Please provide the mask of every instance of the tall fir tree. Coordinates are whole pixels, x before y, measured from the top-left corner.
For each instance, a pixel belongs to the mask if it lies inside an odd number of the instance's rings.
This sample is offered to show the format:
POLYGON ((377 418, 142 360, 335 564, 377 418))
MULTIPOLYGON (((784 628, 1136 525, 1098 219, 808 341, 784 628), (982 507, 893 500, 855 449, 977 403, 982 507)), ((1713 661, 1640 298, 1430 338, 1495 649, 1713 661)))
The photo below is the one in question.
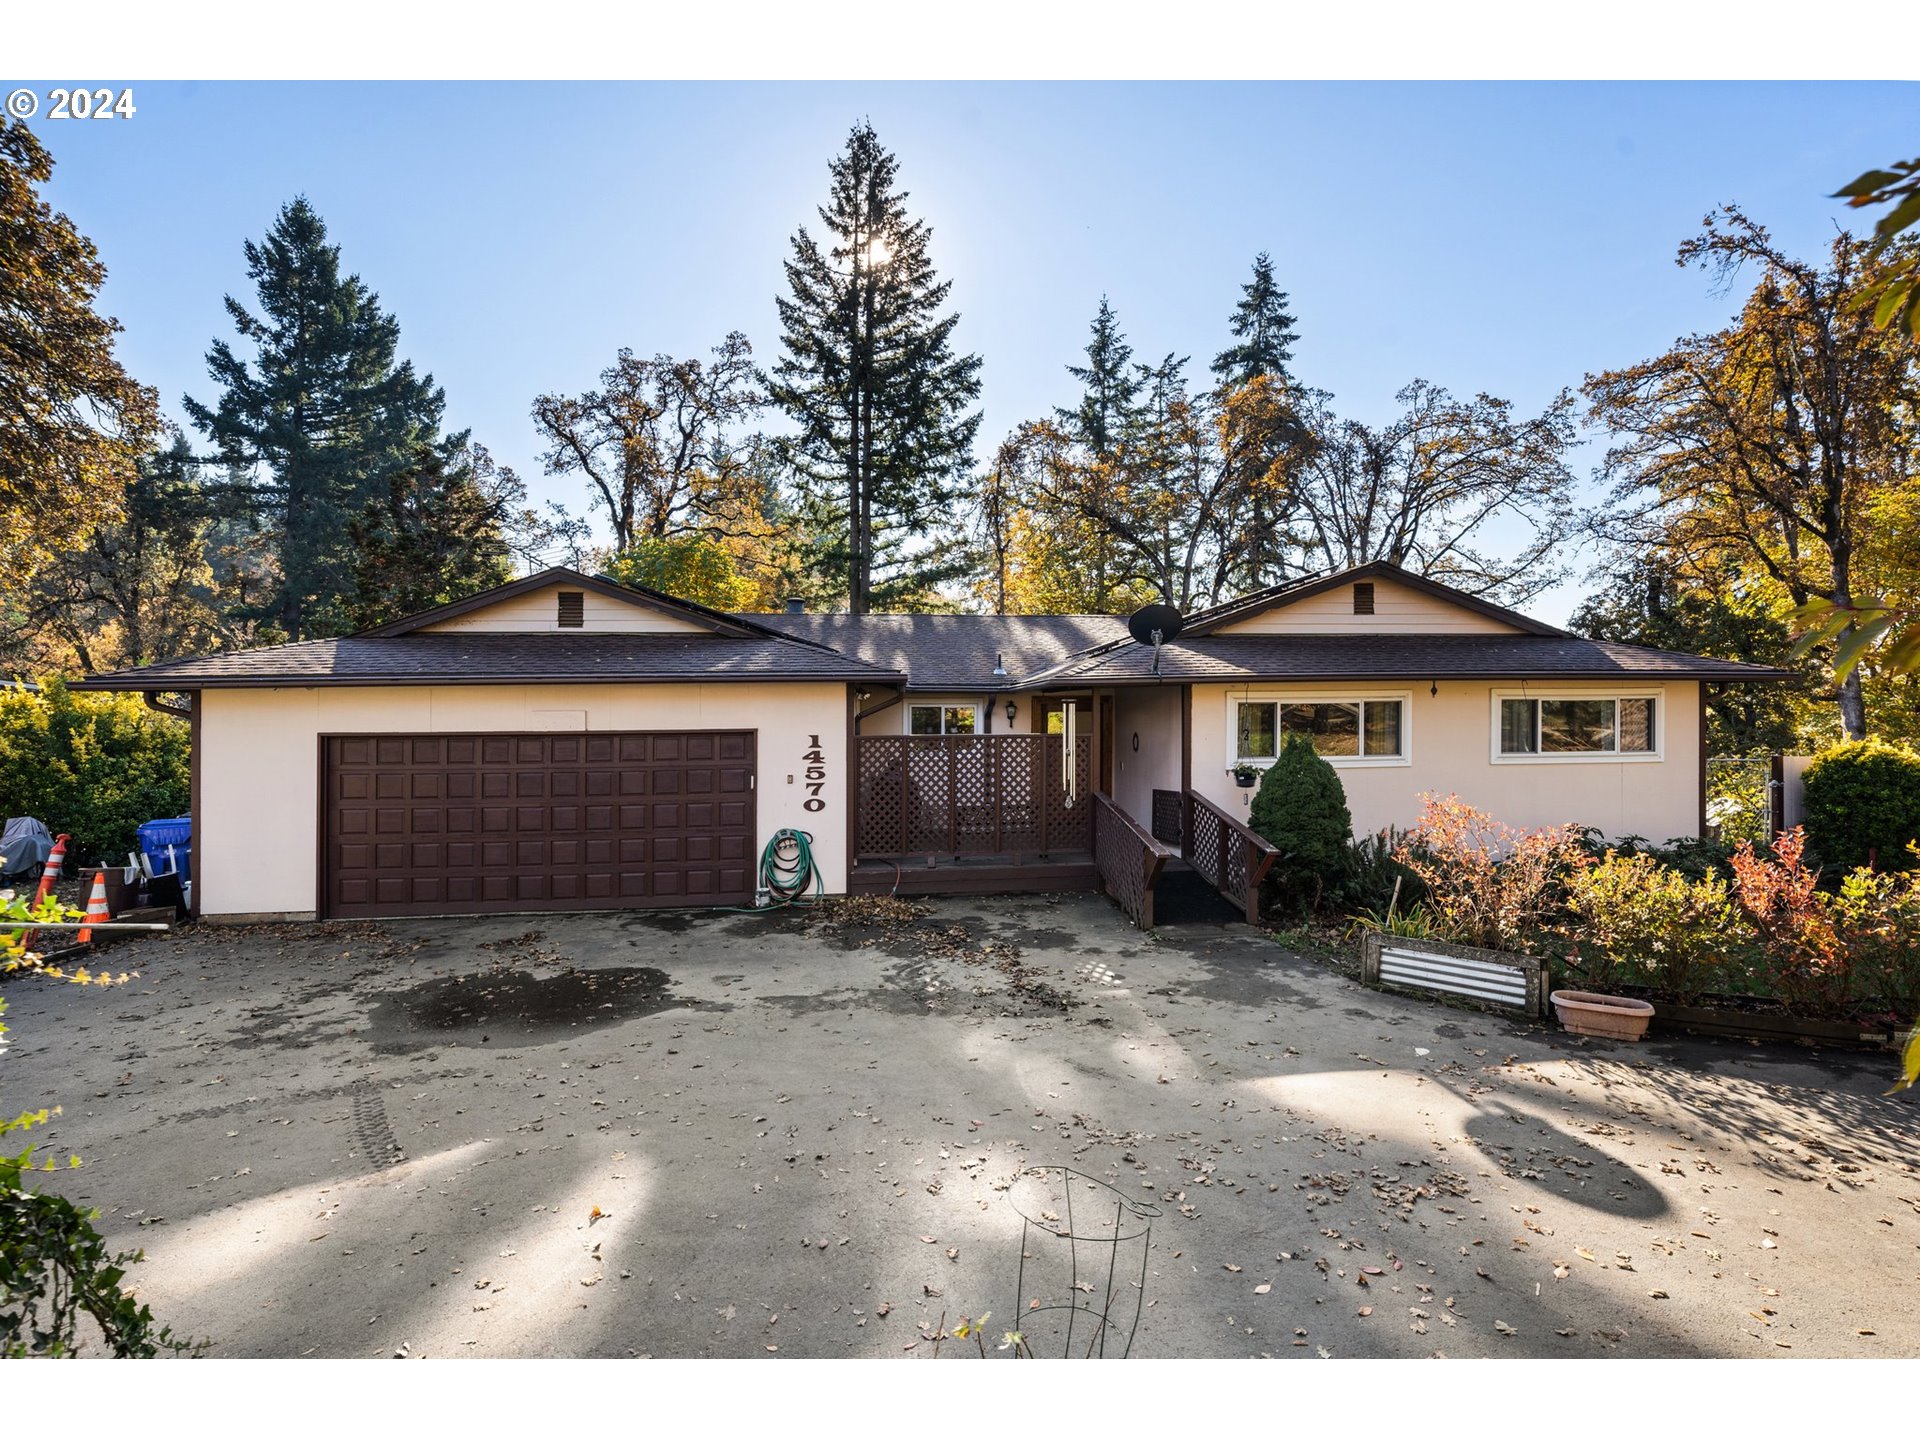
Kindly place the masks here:
POLYGON ((212 648, 229 637, 222 632, 213 573, 208 560, 209 536, 217 517, 185 437, 175 432, 170 443, 144 456, 126 492, 122 518, 96 527, 81 546, 57 552, 18 594, 24 606, 19 639, 29 643, 33 665, 65 670, 75 663, 89 671, 156 663, 212 648))
POLYGON ((1071 437, 1100 459, 1110 458, 1136 411, 1143 381, 1131 362, 1133 351, 1118 326, 1117 317, 1104 294, 1086 348, 1087 365, 1067 365, 1068 372, 1083 385, 1083 395, 1077 407, 1054 411, 1071 437))
POLYGON ((484 590, 513 578, 508 531, 526 501, 526 489, 510 469, 495 466, 483 447, 469 444, 451 458, 438 447, 424 443, 416 447, 411 462, 388 473, 379 497, 369 500, 347 526, 352 546, 352 592, 347 604, 349 621, 358 629, 376 625, 484 590))
POLYGON ((397 355, 399 325, 355 274, 342 277, 339 246, 328 243, 326 226, 304 196, 283 207, 264 242, 244 244, 248 278, 257 286, 259 317, 230 295, 224 303, 240 337, 255 347, 251 364, 218 339, 207 354, 210 376, 224 391, 214 408, 185 397, 186 412, 229 464, 244 469, 257 496, 280 572, 278 592, 269 601, 270 617, 289 638, 334 632, 350 624, 354 583, 350 522, 384 494, 390 475, 413 463, 420 445, 437 446, 450 455, 467 437, 440 438, 445 393, 397 355))
POLYGON ((942 313, 952 282, 939 280, 929 256, 930 228, 906 212, 907 193, 897 187, 898 164, 865 121, 854 128, 841 155, 830 164, 830 200, 819 209, 823 239, 799 228, 785 269, 790 293, 778 301, 785 353, 764 381, 770 400, 790 417, 796 430, 783 444, 808 512, 824 540, 813 566, 835 577, 853 614, 902 603, 922 603, 934 587, 967 572, 966 539, 950 521, 963 495, 980 414, 969 410, 980 394, 980 357, 955 353, 951 337, 959 315, 942 313))
POLYGON ((1219 353, 1211 365, 1212 372, 1228 385, 1238 386, 1264 376, 1293 383, 1288 366, 1296 340, 1295 319, 1288 309, 1289 295, 1278 288, 1269 254, 1262 252, 1255 257, 1251 281, 1242 287, 1242 297, 1229 320, 1231 333, 1240 341, 1219 353))

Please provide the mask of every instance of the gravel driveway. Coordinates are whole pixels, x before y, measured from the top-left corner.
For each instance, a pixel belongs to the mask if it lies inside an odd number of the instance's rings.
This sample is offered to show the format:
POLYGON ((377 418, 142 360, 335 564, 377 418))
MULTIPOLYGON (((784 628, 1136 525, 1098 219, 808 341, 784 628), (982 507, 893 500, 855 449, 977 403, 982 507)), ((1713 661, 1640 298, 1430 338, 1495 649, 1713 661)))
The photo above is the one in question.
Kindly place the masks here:
POLYGON ((1139 935, 1100 897, 851 903, 812 914, 636 914, 192 929, 111 952, 141 978, 111 993, 15 980, 7 989, 13 1050, 0 1061, 0 1102, 10 1111, 60 1103, 47 1150, 85 1156, 85 1168, 49 1179, 100 1208, 113 1242, 148 1251, 134 1278, 158 1317, 228 1356, 973 1356, 945 1327, 989 1309, 988 1354, 1021 1314, 1033 1350, 1164 1356, 1900 1356, 1920 1353, 1920 1189, 1914 1096, 1882 1097, 1893 1059, 1688 1041, 1622 1046, 1369 991, 1242 926, 1192 925, 1139 935))

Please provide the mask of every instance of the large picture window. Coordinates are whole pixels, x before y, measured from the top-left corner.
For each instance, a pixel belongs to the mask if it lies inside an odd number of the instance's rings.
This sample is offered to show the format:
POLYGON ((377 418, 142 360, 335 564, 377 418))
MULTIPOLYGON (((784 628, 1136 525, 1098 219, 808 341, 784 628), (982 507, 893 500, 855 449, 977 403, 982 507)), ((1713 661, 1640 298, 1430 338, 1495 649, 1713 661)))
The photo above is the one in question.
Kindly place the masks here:
POLYGON ((1499 759, 1606 758, 1653 758, 1658 752, 1655 696, 1592 697, 1588 696, 1536 697, 1502 696, 1498 698, 1496 753, 1499 759))
POLYGON ((1333 761, 1396 763, 1406 759, 1404 699, 1307 700, 1242 698, 1234 700, 1235 763, 1258 763, 1274 759, 1290 734, 1306 735, 1317 753, 1333 761))
POLYGON ((914 735, 972 735, 977 733, 977 707, 973 705, 943 705, 922 704, 910 706, 910 733, 914 735))

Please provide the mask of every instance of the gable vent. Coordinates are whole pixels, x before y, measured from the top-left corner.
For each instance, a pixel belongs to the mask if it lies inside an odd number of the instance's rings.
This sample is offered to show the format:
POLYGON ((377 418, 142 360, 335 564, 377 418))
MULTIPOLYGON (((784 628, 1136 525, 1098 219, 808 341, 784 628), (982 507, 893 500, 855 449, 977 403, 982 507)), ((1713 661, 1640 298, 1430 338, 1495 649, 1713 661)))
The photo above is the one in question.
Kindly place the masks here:
POLYGON ((1353 587, 1353 613, 1360 615, 1370 615, 1375 613, 1375 588, 1373 582, 1356 582, 1353 587))
POLYGON ((584 592, 574 592, 560 591, 558 595, 557 624, 559 628, 584 628, 584 592))

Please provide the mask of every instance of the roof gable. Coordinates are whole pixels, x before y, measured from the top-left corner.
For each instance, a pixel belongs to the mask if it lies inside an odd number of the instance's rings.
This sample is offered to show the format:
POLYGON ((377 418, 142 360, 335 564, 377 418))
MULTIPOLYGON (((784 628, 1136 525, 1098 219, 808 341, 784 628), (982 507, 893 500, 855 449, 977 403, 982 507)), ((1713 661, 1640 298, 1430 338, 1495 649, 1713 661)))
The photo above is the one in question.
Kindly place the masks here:
POLYGON ((708 634, 739 637, 772 635, 765 627, 663 593, 587 575, 566 567, 553 567, 533 575, 360 633, 364 637, 390 637, 424 632, 497 633, 562 632, 558 617, 558 597, 563 591, 583 595, 581 625, 566 627, 564 632, 708 634))
POLYGON ((1522 634, 1560 636, 1567 632, 1385 561, 1377 561, 1313 579, 1288 583, 1202 612, 1190 618, 1184 636, 1290 634, 1522 634), (1354 587, 1368 586, 1367 610, 1363 614, 1354 587))

